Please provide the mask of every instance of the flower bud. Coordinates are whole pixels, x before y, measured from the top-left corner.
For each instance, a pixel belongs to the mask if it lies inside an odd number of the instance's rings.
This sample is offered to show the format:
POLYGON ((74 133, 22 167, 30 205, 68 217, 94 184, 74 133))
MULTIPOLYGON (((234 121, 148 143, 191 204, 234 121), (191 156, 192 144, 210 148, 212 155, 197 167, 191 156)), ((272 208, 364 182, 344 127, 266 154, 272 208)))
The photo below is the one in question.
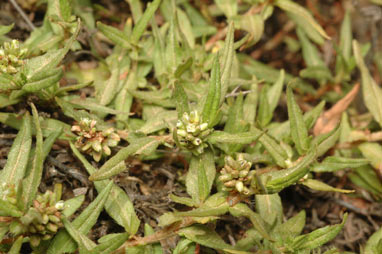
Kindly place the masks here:
POLYGON ((239 181, 237 181, 235 185, 236 190, 240 193, 243 192, 244 188, 244 186, 243 182, 239 181))
POLYGON ((234 187, 236 184, 236 180, 232 180, 227 182, 226 183, 225 181, 224 186, 229 187, 234 187))

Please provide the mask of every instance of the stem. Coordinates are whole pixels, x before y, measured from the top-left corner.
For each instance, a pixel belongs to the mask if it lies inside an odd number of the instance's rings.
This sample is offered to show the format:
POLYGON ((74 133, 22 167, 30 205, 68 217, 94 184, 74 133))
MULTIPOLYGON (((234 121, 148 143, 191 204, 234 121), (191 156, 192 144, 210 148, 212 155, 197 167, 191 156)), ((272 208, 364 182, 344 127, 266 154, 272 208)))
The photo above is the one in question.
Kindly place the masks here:
POLYGON ((137 237, 133 239, 131 239, 127 241, 119 248, 115 251, 114 250, 113 254, 124 254, 125 252, 125 248, 127 247, 131 247, 139 245, 145 245, 157 242, 166 239, 175 235, 176 235, 177 231, 185 227, 192 225, 194 222, 193 218, 187 217, 180 222, 175 223, 168 226, 163 229, 158 231, 151 235, 144 237, 137 237))
POLYGON ((36 28, 32 22, 30 21, 28 17, 25 13, 17 3, 15 0, 9 0, 10 2, 19 13, 23 19, 24 19, 27 24, 31 29, 31 30, 35 30, 36 28))

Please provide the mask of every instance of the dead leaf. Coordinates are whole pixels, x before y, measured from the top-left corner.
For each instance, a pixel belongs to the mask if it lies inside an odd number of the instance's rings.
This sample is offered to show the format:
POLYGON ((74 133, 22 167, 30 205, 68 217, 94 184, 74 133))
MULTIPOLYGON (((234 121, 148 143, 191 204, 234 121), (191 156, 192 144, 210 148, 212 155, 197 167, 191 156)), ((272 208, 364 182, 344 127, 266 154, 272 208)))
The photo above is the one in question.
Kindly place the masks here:
POLYGON ((322 134, 327 133, 334 129, 340 121, 342 113, 346 110, 357 94, 360 88, 360 84, 358 82, 353 88, 345 97, 340 100, 330 109, 323 113, 318 119, 313 129, 313 132, 315 136, 322 134))

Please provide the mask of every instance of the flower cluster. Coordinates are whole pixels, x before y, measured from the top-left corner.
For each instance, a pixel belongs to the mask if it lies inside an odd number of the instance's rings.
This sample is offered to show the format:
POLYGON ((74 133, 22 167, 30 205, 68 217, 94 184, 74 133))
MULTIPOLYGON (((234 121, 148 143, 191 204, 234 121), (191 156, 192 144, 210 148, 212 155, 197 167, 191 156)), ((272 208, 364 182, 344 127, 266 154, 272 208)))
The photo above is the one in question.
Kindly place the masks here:
POLYGON ((10 225, 10 232, 15 236, 23 234, 24 235, 29 236, 31 246, 35 247, 39 245, 42 240, 48 240, 52 238, 57 232, 59 228, 63 227, 61 219, 61 212, 64 208, 64 202, 61 200, 56 202, 56 194, 50 191, 48 191, 43 194, 38 194, 32 205, 23 216, 13 220, 10 225))
POLYGON ((86 153, 92 155, 95 161, 99 162, 102 156, 108 156, 112 153, 110 147, 116 147, 120 140, 119 136, 112 127, 104 130, 98 130, 96 125, 97 121, 85 118, 80 121, 78 125, 74 125, 71 130, 77 134, 78 136, 75 144, 77 148, 86 153))
POLYGON ((199 115, 197 111, 193 111, 189 113, 184 113, 181 119, 177 123, 177 130, 176 132, 180 145, 190 151, 196 155, 201 154, 207 146, 205 139, 213 130, 213 129, 208 128, 208 123, 202 122, 199 115))
POLYGON ((250 169, 252 165, 251 163, 245 160, 241 154, 239 154, 236 160, 230 156, 225 157, 225 165, 220 172, 219 180, 224 183, 223 190, 228 191, 234 191, 247 196, 252 194, 249 188, 252 179, 254 175, 255 171, 250 169))
POLYGON ((5 41, 2 47, 0 47, 0 73, 14 74, 18 72, 19 67, 21 67, 24 63, 23 59, 26 53, 26 49, 21 49, 20 46, 19 41, 13 39, 10 43, 5 41))

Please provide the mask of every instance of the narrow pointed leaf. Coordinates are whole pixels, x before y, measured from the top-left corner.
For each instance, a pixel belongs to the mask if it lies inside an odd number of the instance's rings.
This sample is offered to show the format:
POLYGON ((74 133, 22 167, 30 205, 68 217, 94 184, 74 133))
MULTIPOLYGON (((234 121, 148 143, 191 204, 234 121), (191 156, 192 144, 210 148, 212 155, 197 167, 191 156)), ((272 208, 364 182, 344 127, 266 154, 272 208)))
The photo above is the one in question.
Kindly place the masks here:
POLYGON ((247 132, 237 133, 233 134, 222 131, 215 131, 211 134, 208 136, 207 141, 212 144, 221 143, 243 144, 249 144, 255 141, 261 137, 264 133, 259 130, 255 128, 252 130, 247 132))
POLYGON ((220 73, 220 69, 219 65, 218 56, 216 56, 212 69, 211 74, 208 91, 207 98, 204 105, 203 109, 202 114, 203 121, 209 123, 210 127, 212 125, 217 115, 220 105, 220 101, 222 94, 221 88, 220 73))
POLYGON ((294 2, 290 0, 277 0, 276 2, 275 0, 275 5, 287 12, 289 12, 297 16, 298 16, 298 18, 303 20, 313 27, 321 36, 327 39, 331 39, 330 38, 326 33, 322 27, 316 22, 312 16, 306 9, 294 2))
POLYGON ((20 253, 23 242, 24 237, 22 236, 18 236, 20 237, 17 237, 16 241, 12 243, 12 246, 11 249, 6 253, 11 254, 18 254, 20 253))
POLYGON ((256 210, 260 215, 264 221, 268 223, 270 225, 276 225, 281 224, 283 217, 283 212, 281 200, 279 195, 276 193, 277 194, 261 195, 256 195, 255 198, 256 210))
POLYGON ((380 228, 380 229, 371 235, 371 236, 366 243, 363 254, 371 254, 380 253, 382 250, 382 243, 381 245, 382 239, 382 228, 380 228))
POLYGON ((256 117, 256 112, 258 101, 258 87, 257 82, 253 82, 253 83, 251 86, 251 92, 247 95, 245 99, 243 109, 244 113, 244 119, 247 123, 252 124, 254 124, 256 117))
POLYGON ((19 181, 23 178, 25 173, 28 161, 28 157, 31 149, 32 140, 31 131, 32 133, 31 120, 28 112, 23 118, 22 126, 16 137, 8 154, 7 162, 4 168, 0 173, 0 179, 1 183, 13 184, 17 185, 19 181))
POLYGON ((215 167, 213 155, 211 151, 204 152, 200 157, 193 156, 190 163, 190 167, 186 179, 186 186, 188 194, 192 197, 195 203, 203 202, 208 195, 212 187, 213 182, 216 174, 216 169, 215 167))
POLYGON ((276 142, 274 138, 264 133, 259 139, 259 140, 264 147, 274 160, 276 164, 283 168, 287 167, 286 166, 286 162, 285 162, 288 158, 288 156, 282 147, 276 142))
POLYGON ((136 25, 135 25, 131 35, 130 40, 132 44, 137 44, 140 38, 144 32, 148 24, 161 3, 161 0, 155 0, 148 4, 148 6, 143 14, 140 18, 136 25))
POLYGON ((270 193, 270 194, 278 192, 287 187, 293 184, 297 183, 297 181, 306 175, 309 171, 309 167, 313 162, 316 158, 316 150, 312 149, 304 158, 302 158, 300 162, 294 166, 290 168, 281 170, 268 172, 260 175, 260 181, 264 182, 262 184, 265 188, 266 193, 270 193))
MULTIPOLYGON (((87 234, 88 232, 93 226, 97 221, 98 217, 100 213, 103 209, 105 203, 109 196, 110 190, 112 189, 113 183, 109 182, 106 186, 93 202, 71 223, 74 229, 78 230, 82 234, 87 234)), ((62 253, 73 252, 76 248, 76 242, 74 241, 66 230, 60 230, 59 232, 52 241, 48 249, 47 254, 57 254, 62 253)))
POLYGON ((114 27, 106 25, 100 22, 97 22, 97 28, 109 39, 114 43, 119 46, 123 48, 129 49, 132 47, 130 43, 129 42, 129 37, 122 31, 114 27))
POLYGON ((366 106, 377 122, 378 122, 381 127, 382 125, 382 89, 377 85, 375 81, 370 74, 364 61, 362 56, 360 47, 357 41, 353 40, 353 50, 357 65, 360 70, 362 79, 362 90, 364 102, 366 106))
POLYGON ((180 118, 182 117, 184 113, 189 113, 190 109, 189 110, 188 98, 186 92, 185 92, 183 87, 182 84, 178 83, 175 84, 174 94, 174 98, 176 105, 177 112, 178 114, 178 118, 180 118))
POLYGON ((61 212, 67 217, 68 217, 75 213, 76 211, 82 204, 85 199, 85 195, 80 195, 73 198, 66 200, 64 204, 64 210, 61 212))
POLYGON ((234 26, 233 22, 230 22, 228 28, 227 36, 226 36, 224 49, 222 57, 222 61, 221 82, 221 92, 220 103, 222 103, 227 92, 229 85, 229 81, 231 76, 233 59, 235 54, 234 47, 234 26))
POLYGON ((310 188, 311 189, 321 191, 335 192, 346 193, 352 193, 355 191, 353 190, 348 190, 336 188, 333 187, 320 181, 313 179, 304 179, 304 181, 302 181, 302 184, 310 188))
POLYGON ((67 218, 64 217, 62 220, 65 228, 66 230, 70 235, 76 242, 80 247, 80 251, 81 253, 81 248, 86 250, 89 251, 96 247, 96 244, 92 241, 85 235, 72 225, 73 224, 69 222, 67 218))
POLYGON ((264 223, 264 222, 259 214, 253 211, 246 205, 242 203, 239 203, 234 206, 229 208, 229 211, 233 216, 238 217, 242 216, 246 217, 250 220, 253 225, 254 228, 261 234, 263 238, 268 239, 270 239, 270 237, 266 230, 264 223))
POLYGON ((91 175, 89 178, 90 181, 98 181, 107 179, 120 173, 127 170, 127 169, 126 165, 124 161, 122 161, 113 167, 109 170, 105 172, 98 171, 91 175))
MULTIPOLYGON (((92 253, 103 254, 107 254, 111 253, 118 248, 129 239, 129 234, 127 233, 122 233, 118 234, 112 234, 113 235, 109 237, 107 241, 102 241, 101 243, 102 237, 99 241, 100 244, 92 250, 94 252, 92 253)), ((109 235, 106 236, 109 236, 110 234, 109 235)))
POLYGON ((31 77, 28 81, 22 88, 22 90, 28 92, 32 93, 51 86, 56 84, 61 78, 64 75, 61 67, 46 71, 41 75, 35 75, 31 77))
MULTIPOLYGON (((109 215, 120 225, 124 227, 126 231, 132 235, 134 235, 138 229, 140 223, 138 218, 135 213, 133 205, 131 201, 127 195, 121 188, 114 184, 109 196, 105 204, 105 208, 109 215)), ((98 171, 86 160, 86 159, 78 150, 71 142, 70 146, 73 152, 76 156, 82 163, 89 174, 92 174, 98 171)), ((106 187, 108 183, 113 181, 107 180, 93 182, 98 192, 101 192, 106 187)))
POLYGON ((23 193, 23 197, 25 204, 25 208, 29 207, 36 195, 41 181, 42 176, 44 156, 43 151, 43 138, 41 129, 40 122, 37 110, 33 104, 31 104, 33 116, 34 123, 36 131, 36 146, 33 160, 32 161, 28 176, 24 179, 22 183, 23 187, 22 189, 23 193))
POLYGON ((327 226, 316 230, 308 234, 302 235, 295 238, 293 243, 295 251, 300 250, 312 250, 319 247, 328 242, 332 240, 342 229, 345 223, 347 218, 347 214, 345 214, 342 222, 343 223, 330 226, 327 226))
POLYGON ((300 155, 304 154, 307 150, 309 146, 308 133, 303 117, 301 110, 295 100, 294 97, 291 87, 287 87, 287 99, 288 113, 290 124, 291 135, 293 140, 300 155))
POLYGON ((349 168, 359 168, 359 167, 367 165, 369 162, 369 160, 360 158, 349 158, 334 156, 328 156, 320 163, 313 165, 312 170, 312 171, 317 172, 333 172, 344 169, 349 168))
POLYGON ((285 72, 283 68, 282 70, 280 70, 279 78, 277 80, 268 90, 267 94, 270 110, 270 111, 272 115, 277 106, 282 93, 284 81, 285 79, 285 72))

